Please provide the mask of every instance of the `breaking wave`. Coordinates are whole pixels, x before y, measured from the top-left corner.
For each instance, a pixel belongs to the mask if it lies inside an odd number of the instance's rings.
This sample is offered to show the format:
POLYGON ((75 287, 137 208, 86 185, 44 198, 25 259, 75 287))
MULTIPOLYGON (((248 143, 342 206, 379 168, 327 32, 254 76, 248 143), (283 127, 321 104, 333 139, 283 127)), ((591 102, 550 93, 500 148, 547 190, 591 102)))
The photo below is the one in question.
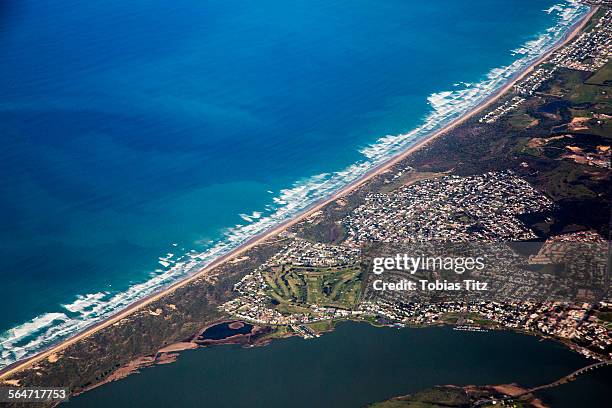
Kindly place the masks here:
POLYGON ((222 239, 211 243, 204 252, 181 249, 182 254, 176 257, 172 252, 159 259, 160 268, 151 273, 148 280, 131 286, 126 290, 118 292, 101 292, 77 296, 72 303, 61 305, 62 312, 46 313, 0 334, 0 368, 32 355, 114 314, 142 298, 188 276, 253 237, 292 218, 316 202, 328 197, 383 162, 477 106, 514 76, 561 40, 567 32, 589 9, 575 0, 569 0, 553 6, 544 12, 556 16, 556 24, 512 52, 517 58, 509 65, 492 69, 481 81, 473 83, 457 82, 452 90, 435 93, 427 98, 431 110, 420 126, 408 133, 381 137, 374 143, 359 150, 365 158, 340 171, 320 174, 299 181, 289 188, 281 190, 263 210, 239 215, 245 223, 236 225, 226 231, 222 239))

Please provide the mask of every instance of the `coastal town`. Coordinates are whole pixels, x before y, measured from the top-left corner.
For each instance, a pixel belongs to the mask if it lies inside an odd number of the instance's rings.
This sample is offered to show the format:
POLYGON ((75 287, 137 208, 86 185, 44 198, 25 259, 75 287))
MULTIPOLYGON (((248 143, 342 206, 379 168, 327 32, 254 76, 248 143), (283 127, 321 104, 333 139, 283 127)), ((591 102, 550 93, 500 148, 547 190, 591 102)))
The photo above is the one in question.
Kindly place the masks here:
POLYGON ((596 304, 583 303, 579 304, 572 304, 557 302, 544 303, 524 301, 508 302, 482 301, 465 303, 459 302, 449 302, 437 304, 401 304, 380 302, 363 304, 362 308, 365 313, 385 317, 389 321, 414 326, 453 323, 459 324, 461 328, 468 328, 472 331, 478 331, 489 328, 498 328, 522 331, 567 342, 570 347, 587 357, 604 361, 612 359, 612 341, 605 323, 595 316, 598 309, 609 309, 611 305, 607 301, 596 304))
POLYGON ((591 28, 581 33, 576 39, 566 46, 554 52, 547 60, 536 67, 513 86, 514 95, 507 97, 505 101, 494 108, 485 112, 478 120, 482 123, 495 123, 499 118, 516 110, 521 104, 525 102, 525 98, 536 95, 547 81, 561 68, 590 72, 595 72, 604 66, 610 59, 612 55, 612 9, 601 9, 596 21, 591 28))
MULTIPOLYGON (((420 181, 392 192, 371 194, 343 220, 348 237, 339 245, 312 242, 286 233, 289 244, 233 287, 238 296, 220 306, 220 310, 236 318, 262 325, 290 326, 296 334, 306 338, 314 337, 308 325, 318 322, 353 319, 414 326, 453 323, 464 330, 480 331, 484 328, 501 328, 523 331, 559 339, 587 357, 604 360, 612 357, 612 341, 605 322, 598 317, 597 311, 609 309, 609 282, 607 270, 607 242, 595 232, 579 232, 551 237, 529 256, 520 256, 505 241, 529 240, 537 236, 517 218, 522 214, 547 212, 552 206, 550 200, 510 171, 469 177, 445 176, 420 181), (423 253, 451 253, 453 245, 461 242, 468 243, 467 250, 477 250, 485 259, 486 269, 468 276, 472 279, 487 280, 487 293, 375 290, 371 282, 379 277, 366 270, 370 254, 363 253, 369 244, 383 245, 381 250, 391 250, 384 244, 396 244, 391 249, 423 253), (561 264, 565 265, 562 277, 540 267, 561 264)), ((432 276, 397 270, 386 272, 385 279, 394 284, 419 281, 432 276)))
POLYGON ((580 34, 570 45, 555 52, 546 63, 556 66, 576 70, 592 72, 596 71, 605 65, 609 60, 612 54, 612 10, 607 9, 603 12, 600 18, 591 29, 580 34))
POLYGON ((525 240, 537 237, 521 223, 517 216, 529 212, 544 212, 551 209, 553 204, 547 197, 534 189, 525 181, 515 176, 510 170, 506 172, 493 172, 475 176, 463 177, 451 175, 418 182, 401 188, 390 194, 371 194, 366 197, 363 204, 351 214, 345 218, 344 223, 348 232, 347 245, 357 247, 365 242, 374 241, 386 242, 399 241, 447 240, 456 241, 481 240, 525 240))
MULTIPOLYGON (((270 288, 273 284, 263 274, 270 268, 285 265, 314 267, 310 272, 316 274, 321 272, 316 267, 320 262, 309 263, 310 255, 302 259, 295 255, 302 248, 311 255, 315 255, 313 244, 303 240, 294 240, 272 260, 245 277, 233 288, 240 296, 220 306, 221 310, 237 318, 257 324, 291 326, 296 334, 306 338, 313 338, 313 332, 302 327, 316 322, 347 319, 373 321, 385 324, 395 324, 415 326, 445 324, 457 324, 461 329, 475 331, 492 328, 517 330, 557 339, 568 343, 570 347, 590 358, 604 360, 612 358, 612 341, 606 321, 600 317, 600 311, 610 310, 612 306, 608 300, 584 302, 572 301, 538 300, 538 291, 542 291, 542 282, 531 271, 509 270, 513 262, 498 264, 499 269, 492 271, 490 267, 486 276, 492 286, 496 287, 495 281, 502 284, 484 299, 467 301, 462 298, 454 300, 432 301, 432 296, 392 291, 374 291, 367 283, 363 294, 353 308, 335 307, 329 305, 302 303, 297 310, 276 308, 281 303, 270 296, 270 288)), ((342 268, 357 262, 358 253, 352 248, 340 246, 323 246, 316 244, 326 268, 342 268)), ((593 238, 593 234, 581 234, 587 242, 605 244, 600 238, 593 238)), ((496 260, 503 256, 508 257, 508 250, 491 254, 496 260)), ((577 236, 568 237, 559 238, 575 245, 577 236)), ((547 282, 556 289, 563 289, 557 282, 547 282)), ((545 253, 550 253, 550 247, 539 254, 540 262, 545 253)), ((600 276, 604 281, 598 283, 608 286, 607 276, 600 276)), ((288 298, 287 302, 296 304, 295 298, 288 298)), ((605 251, 600 262, 605 265, 605 251)), ((313 288, 300 288, 296 290, 309 291, 313 288)), ((404 278, 414 278, 406 274, 404 278)))

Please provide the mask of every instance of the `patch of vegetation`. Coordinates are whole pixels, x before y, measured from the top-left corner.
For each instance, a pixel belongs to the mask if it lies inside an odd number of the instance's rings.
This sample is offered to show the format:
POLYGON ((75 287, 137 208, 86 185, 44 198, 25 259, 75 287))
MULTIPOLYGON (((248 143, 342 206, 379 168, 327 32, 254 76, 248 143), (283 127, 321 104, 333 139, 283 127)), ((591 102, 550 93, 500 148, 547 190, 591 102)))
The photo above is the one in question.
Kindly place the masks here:
POLYGON ((419 392, 413 395, 398 397, 385 401, 370 405, 370 408, 422 408, 465 407, 469 406, 470 398, 462 388, 449 386, 436 387, 419 392))
POLYGON ((601 320, 607 322, 612 323, 612 311, 609 311, 605 312, 601 312, 597 313, 597 317, 601 320))
POLYGON ((536 124, 537 119, 533 118, 533 117, 526 113, 518 113, 509 117, 508 122, 511 126, 517 129, 525 129, 536 124))
POLYGON ((269 340, 283 338, 288 336, 289 335, 293 334, 293 332, 289 326, 270 326, 272 330, 271 332, 261 337, 260 341, 264 341, 269 340))
POLYGON ((268 287, 267 294, 278 303, 274 306, 281 312, 286 313, 307 312, 310 305, 326 306, 347 309, 352 309, 357 305, 361 291, 361 272, 358 265, 353 265, 337 268, 319 268, 288 266, 282 266, 271 268, 262 273, 268 287))
POLYGON ((589 77, 585 82, 585 84, 591 85, 604 86, 608 86, 612 84, 612 63, 610 61, 599 70, 589 77))
MULTIPOLYGON (((563 93, 567 100, 575 104, 593 104, 610 102, 609 90, 599 85, 593 85, 592 82, 587 83, 589 73, 580 71, 566 69, 560 71, 560 83, 563 89, 563 93)), ((590 80, 594 77, 596 81, 605 75, 610 69, 611 63, 608 63, 593 75, 590 80), (601 71, 603 73, 600 78, 601 71)))
POLYGON ((391 173, 387 173, 384 182, 385 184, 380 188, 379 192, 384 193, 389 193, 394 191, 403 186, 411 185, 419 181, 430 179, 446 175, 442 173, 428 172, 420 172, 411 170, 403 172, 400 176, 396 178, 397 173, 395 174, 391 173))
POLYGON ((597 196, 596 193, 591 190, 583 183, 583 178, 586 170, 568 163, 564 161, 557 167, 549 171, 542 174, 542 179, 545 180, 547 188, 546 190, 551 197, 556 200, 570 198, 593 198, 597 196))
POLYGON ((333 329, 335 325, 335 321, 333 320, 322 320, 324 321, 313 322, 315 323, 310 323, 305 326, 307 326, 312 330, 317 333, 321 333, 329 331, 333 329))
POLYGON ((450 324, 454 324, 458 321, 460 314, 461 313, 455 312, 450 312, 445 314, 440 317, 440 322, 450 324))

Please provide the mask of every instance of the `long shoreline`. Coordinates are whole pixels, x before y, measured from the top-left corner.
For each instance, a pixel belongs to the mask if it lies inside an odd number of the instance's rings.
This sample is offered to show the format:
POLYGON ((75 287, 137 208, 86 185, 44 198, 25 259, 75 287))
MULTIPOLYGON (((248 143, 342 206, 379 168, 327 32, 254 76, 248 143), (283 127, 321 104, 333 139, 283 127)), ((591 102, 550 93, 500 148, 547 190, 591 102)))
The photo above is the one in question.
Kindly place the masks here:
POLYGON ((50 355, 61 351, 73 344, 129 316, 141 308, 164 297, 177 289, 195 281, 216 267, 273 237, 308 217, 325 206, 350 193, 377 175, 385 172, 412 154, 465 122, 484 110, 495 102, 506 93, 519 81, 532 72, 534 68, 548 58, 551 54, 571 41, 582 30, 599 8, 595 6, 578 21, 570 31, 548 51, 543 54, 522 71, 511 78, 505 85, 494 92, 481 103, 472 109, 410 147, 376 166, 328 198, 314 203, 292 218, 260 234, 254 236, 226 254, 221 256, 197 272, 157 292, 147 296, 135 302, 113 315, 64 340, 59 343, 28 358, 19 361, 0 369, 0 381, 46 358, 50 355))

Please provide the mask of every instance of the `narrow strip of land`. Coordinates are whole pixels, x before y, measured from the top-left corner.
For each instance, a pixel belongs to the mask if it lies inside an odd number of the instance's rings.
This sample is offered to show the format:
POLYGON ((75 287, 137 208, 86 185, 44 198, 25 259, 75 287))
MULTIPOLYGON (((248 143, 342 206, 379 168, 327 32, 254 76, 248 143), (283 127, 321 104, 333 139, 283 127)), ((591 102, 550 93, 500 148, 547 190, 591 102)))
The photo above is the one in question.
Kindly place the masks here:
MULTIPOLYGON (((599 361, 585 366, 566 375, 553 382, 546 384, 534 387, 508 397, 503 398, 503 401, 510 401, 517 400, 523 397, 541 390, 553 388, 558 386, 575 380, 578 376, 605 366, 612 365, 612 361, 607 360, 605 361, 599 361)), ((474 407, 491 404, 491 399, 481 399, 473 404, 474 407)))
POLYGON ((513 85, 533 71, 534 67, 546 59, 555 51, 569 42, 581 31, 597 10, 597 7, 592 7, 590 11, 576 24, 571 32, 567 34, 563 40, 558 43, 505 85, 494 93, 481 104, 434 133, 394 157, 374 168, 332 196, 310 206, 297 216, 250 239, 240 246, 212 262, 194 274, 156 293, 137 301, 116 314, 98 323, 44 351, 28 359, 22 360, 0 370, 0 380, 5 378, 42 360, 54 353, 60 352, 71 345, 127 317, 141 308, 204 276, 213 269, 230 259, 243 253, 301 221, 330 203, 350 193, 375 176, 385 172, 418 150, 460 125, 487 108, 508 91, 512 89, 513 85))
POLYGON ((579 376, 588 372, 604 366, 611 365, 612 361, 599 361, 599 362, 588 365, 577 370, 551 383, 539 386, 530 389, 512 398, 518 398, 518 397, 532 393, 546 389, 552 388, 562 384, 564 384, 574 380, 579 376))

